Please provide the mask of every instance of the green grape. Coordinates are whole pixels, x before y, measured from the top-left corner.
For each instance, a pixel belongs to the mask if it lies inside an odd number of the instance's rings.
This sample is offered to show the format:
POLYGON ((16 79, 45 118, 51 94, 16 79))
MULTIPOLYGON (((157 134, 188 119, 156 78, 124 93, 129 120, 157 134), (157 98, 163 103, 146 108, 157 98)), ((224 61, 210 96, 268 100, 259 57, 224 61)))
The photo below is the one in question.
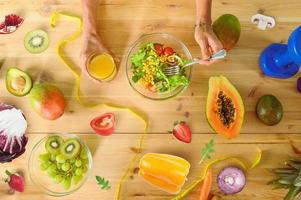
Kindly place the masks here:
POLYGON ((53 164, 51 161, 48 161, 44 162, 40 162, 43 163, 47 166, 49 167, 50 166, 53 164))
POLYGON ((50 177, 54 177, 55 176, 57 172, 57 168, 55 164, 52 164, 48 167, 47 172, 50 177))
POLYGON ((81 167, 82 165, 82 161, 80 160, 76 160, 75 165, 77 167, 81 167))
POLYGON ((64 163, 61 168, 62 168, 62 170, 66 172, 67 171, 69 170, 71 166, 70 165, 69 163, 64 163))
POLYGON ((50 159, 52 162, 56 162, 56 155, 55 154, 51 154, 50 159))
POLYGON ((57 168, 56 164, 52 164, 48 167, 47 171, 51 171, 52 172, 57 170, 57 168))
POLYGON ((70 164, 71 163, 72 164, 76 162, 77 161, 73 158, 74 159, 70 159, 68 160, 70 164))
POLYGON ((77 176, 73 176, 72 178, 72 182, 75 186, 76 185, 83 179, 83 176, 81 175, 77 176))
POLYGON ((50 158, 50 154, 46 153, 47 154, 40 154, 38 157, 39 161, 44 162, 48 161, 50 158))
POLYGON ((88 171, 88 170, 87 166, 83 166, 82 168, 82 172, 85 173, 88 171))
POLYGON ((87 154, 85 149, 82 149, 82 150, 80 154, 80 158, 85 159, 87 159, 87 154))
POLYGON ((57 173, 54 177, 55 184, 56 182, 57 184, 62 182, 64 178, 63 177, 62 175, 58 174, 57 173))
POLYGON ((60 154, 56 156, 56 161, 59 163, 65 163, 66 162, 66 158, 62 155, 60 154))
POLYGON ((75 171, 75 174, 79 176, 83 174, 83 170, 81 168, 77 168, 75 171))
POLYGON ((57 173, 56 171, 51 170, 47 170, 48 175, 51 177, 55 177, 57 173))
POLYGON ((62 169, 62 165, 64 164, 59 163, 55 164, 57 165, 57 169, 62 169))
POLYGON ((65 178, 62 183, 63 184, 63 188, 66 190, 70 189, 71 185, 71 178, 65 178))
POLYGON ((47 170, 50 165, 46 162, 44 162, 40 164, 40 169, 43 171, 47 170))

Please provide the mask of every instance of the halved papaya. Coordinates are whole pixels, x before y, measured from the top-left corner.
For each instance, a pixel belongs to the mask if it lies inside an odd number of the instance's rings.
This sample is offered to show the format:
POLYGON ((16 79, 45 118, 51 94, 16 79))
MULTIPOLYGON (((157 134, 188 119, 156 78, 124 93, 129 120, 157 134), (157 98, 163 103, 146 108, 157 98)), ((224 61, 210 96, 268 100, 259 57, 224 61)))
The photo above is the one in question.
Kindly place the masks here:
POLYGON ((244 118, 244 105, 241 96, 237 90, 226 77, 222 76, 214 76, 209 79, 209 88, 207 100, 206 111, 206 116, 208 121, 210 125, 215 131, 217 133, 229 139, 231 139, 239 135, 240 131, 244 118))

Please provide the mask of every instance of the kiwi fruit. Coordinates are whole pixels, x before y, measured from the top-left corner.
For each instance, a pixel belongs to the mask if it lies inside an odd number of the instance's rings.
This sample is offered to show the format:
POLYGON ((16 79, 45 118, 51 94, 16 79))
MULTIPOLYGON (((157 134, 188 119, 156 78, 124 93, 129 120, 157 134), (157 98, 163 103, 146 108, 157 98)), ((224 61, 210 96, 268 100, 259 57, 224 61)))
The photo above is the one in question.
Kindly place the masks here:
POLYGON ((47 49, 49 45, 49 39, 48 35, 45 31, 38 29, 27 33, 25 36, 24 43, 24 45, 28 52, 35 54, 41 53, 47 49))
POLYGON ((65 158, 70 159, 77 157, 81 151, 81 146, 80 142, 77 139, 71 138, 67 140, 66 140, 62 146, 60 150, 61 155, 65 156, 65 158))
POLYGON ((28 94, 32 88, 32 80, 30 76, 25 72, 17 68, 11 67, 13 68, 9 68, 6 73, 6 87, 8 91, 12 94, 16 96, 24 96, 28 94))
POLYGON ((60 136, 54 135, 56 136, 51 136, 46 140, 45 147, 47 151, 48 152, 52 154, 59 154, 63 143, 64 143, 64 141, 60 136))

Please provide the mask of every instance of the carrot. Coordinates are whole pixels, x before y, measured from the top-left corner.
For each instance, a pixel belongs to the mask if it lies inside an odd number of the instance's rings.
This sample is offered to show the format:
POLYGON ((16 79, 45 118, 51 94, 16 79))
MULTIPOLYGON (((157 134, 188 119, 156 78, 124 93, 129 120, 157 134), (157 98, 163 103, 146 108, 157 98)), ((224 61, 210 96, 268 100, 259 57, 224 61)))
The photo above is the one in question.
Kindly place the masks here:
POLYGON ((203 184, 201 188, 200 196, 199 200, 208 200, 209 195, 212 185, 212 171, 213 170, 209 169, 203 182, 203 184))

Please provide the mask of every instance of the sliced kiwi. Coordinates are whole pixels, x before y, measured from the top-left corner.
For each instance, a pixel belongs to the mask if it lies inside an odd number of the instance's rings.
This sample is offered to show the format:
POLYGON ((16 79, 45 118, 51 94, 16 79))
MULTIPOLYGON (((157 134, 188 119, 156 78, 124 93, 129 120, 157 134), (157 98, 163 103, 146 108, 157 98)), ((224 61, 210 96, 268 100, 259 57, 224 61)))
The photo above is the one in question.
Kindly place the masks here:
POLYGON ((60 136, 54 135, 56 136, 52 136, 48 137, 48 138, 45 144, 45 147, 48 152, 52 154, 59 154, 63 143, 64 143, 64 141, 60 136))
POLYGON ((16 96, 23 96, 27 95, 30 91, 32 87, 32 80, 30 76, 25 72, 17 68, 9 68, 6 73, 6 87, 8 91, 12 94, 16 96))
POLYGON ((49 44, 49 39, 48 35, 45 31, 38 29, 39 30, 34 30, 30 32, 27 33, 24 40, 24 45, 27 50, 31 53, 35 54, 40 53, 44 51, 48 48, 49 44))
POLYGON ((61 150, 60 148, 60 153, 66 157, 67 159, 71 159, 77 157, 81 151, 81 145, 79 141, 76 139, 73 138, 66 140, 62 146, 61 150))

